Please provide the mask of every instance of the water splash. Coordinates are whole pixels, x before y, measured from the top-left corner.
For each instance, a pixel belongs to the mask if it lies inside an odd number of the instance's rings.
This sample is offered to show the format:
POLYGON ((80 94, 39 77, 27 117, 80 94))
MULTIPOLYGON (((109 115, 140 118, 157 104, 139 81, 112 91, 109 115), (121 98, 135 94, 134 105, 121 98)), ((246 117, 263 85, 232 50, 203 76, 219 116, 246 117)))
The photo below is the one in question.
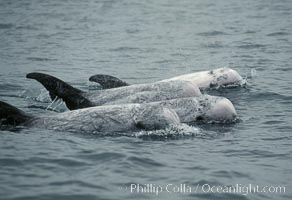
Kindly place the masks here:
POLYGON ((36 101, 43 102, 51 102, 51 99, 49 93, 46 89, 41 89, 41 93, 35 98, 36 101))
POLYGON ((63 100, 58 98, 57 96, 47 107, 46 110, 51 110, 57 112, 62 112, 69 111, 69 110, 66 105, 64 101, 63 100))
POLYGON ((210 91, 223 89, 228 88, 235 88, 240 87, 244 88, 249 84, 248 79, 247 77, 243 77, 242 80, 241 80, 237 82, 231 83, 233 84, 223 85, 213 84, 209 86, 211 87, 204 89, 202 90, 204 91, 210 91))
POLYGON ((257 77, 258 76, 257 73, 256 69, 251 69, 251 70, 250 74, 251 78, 257 77))
POLYGON ((41 89, 39 94, 38 91, 40 91, 32 88, 28 88, 30 89, 26 89, 22 91, 18 94, 18 96, 26 99, 32 99, 36 101, 46 103, 50 103, 51 101, 51 97, 50 99, 49 92, 45 89, 41 89))
POLYGON ((102 90, 103 89, 101 85, 95 82, 87 81, 87 83, 86 84, 89 91, 92 90, 102 90))
POLYGON ((142 130, 142 131, 132 133, 131 136, 134 137, 144 138, 155 139, 175 139, 185 137, 189 137, 201 135, 202 133, 200 129, 186 124, 181 124, 179 125, 172 125, 169 127, 165 129, 149 131, 142 130))
POLYGON ((241 86, 244 87, 251 84, 250 83, 250 82, 247 81, 250 80, 257 78, 255 77, 258 77, 257 70, 255 69, 251 69, 249 73, 246 74, 243 78, 241 82, 241 86))

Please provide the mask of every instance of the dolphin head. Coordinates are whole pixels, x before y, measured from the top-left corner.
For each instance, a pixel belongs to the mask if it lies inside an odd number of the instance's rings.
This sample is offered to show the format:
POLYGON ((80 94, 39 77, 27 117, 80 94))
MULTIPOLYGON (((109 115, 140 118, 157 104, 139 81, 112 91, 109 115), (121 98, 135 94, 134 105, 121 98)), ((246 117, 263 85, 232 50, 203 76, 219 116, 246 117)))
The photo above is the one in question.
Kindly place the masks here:
POLYGON ((210 86, 213 85, 217 86, 224 85, 228 85, 233 84, 237 85, 242 83, 243 82, 243 78, 240 76, 238 72, 232 69, 228 68, 218 68, 220 69, 216 69, 209 72, 209 76, 210 74, 212 76, 214 80, 211 82, 210 86))
POLYGON ((236 111, 232 103, 227 98, 221 97, 216 97, 216 99, 211 103, 209 108, 206 112, 202 118, 204 120, 216 122, 222 122, 231 121, 235 119, 237 115, 236 111))

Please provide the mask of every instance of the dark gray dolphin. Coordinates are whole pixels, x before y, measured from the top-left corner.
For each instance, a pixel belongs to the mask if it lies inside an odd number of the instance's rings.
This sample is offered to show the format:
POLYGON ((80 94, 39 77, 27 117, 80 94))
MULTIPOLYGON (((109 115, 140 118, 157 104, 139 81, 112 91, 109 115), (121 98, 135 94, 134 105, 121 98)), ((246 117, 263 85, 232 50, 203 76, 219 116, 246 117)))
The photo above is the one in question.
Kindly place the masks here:
POLYGON ((89 78, 89 81, 98 83, 104 89, 108 89, 120 87, 127 86, 131 84, 125 82, 118 78, 110 75, 102 74, 95 74, 89 78))
POLYGON ((119 87, 128 86, 129 84, 121 80, 116 77, 109 75, 97 74, 95 75, 90 77, 89 80, 89 81, 99 83, 102 87, 104 89, 108 89, 115 88, 119 87))
POLYGON ((7 103, 0 101, 0 124, 3 125, 10 125, 17 126, 25 123, 32 119, 32 116, 28 114, 25 113, 17 108, 12 106, 7 103))

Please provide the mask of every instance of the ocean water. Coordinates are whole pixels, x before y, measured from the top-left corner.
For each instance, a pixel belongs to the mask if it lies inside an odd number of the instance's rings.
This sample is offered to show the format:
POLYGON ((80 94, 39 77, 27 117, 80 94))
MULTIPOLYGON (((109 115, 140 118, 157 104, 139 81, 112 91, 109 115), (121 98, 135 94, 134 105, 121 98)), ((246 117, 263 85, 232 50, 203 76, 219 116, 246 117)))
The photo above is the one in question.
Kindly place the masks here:
MULTIPOLYGON (((53 111, 45 109, 51 104, 46 92, 36 81, 26 79, 25 74, 35 71, 52 74, 83 90, 93 92, 98 88, 87 80, 90 76, 97 73, 114 75, 132 84, 150 82, 192 72, 212 69, 225 66, 236 70, 248 81, 245 87, 212 89, 204 93, 227 97, 232 101, 239 115, 238 122, 230 124, 206 124, 196 125, 175 135, 156 136, 155 131, 150 137, 147 132, 131 137, 114 137, 22 128, 0 132, 0 199, 6 200, 95 199, 286 199, 292 199, 292 80, 292 1, 288 0, 227 0, 223 1, 201 0, 162 0, 158 1, 152 0, 137 1, 131 0, 70 0, 58 1, 24 0, 20 1, 0 0, 0 99, 10 103, 33 115, 43 115, 53 111), (228 187, 237 189, 228 191, 228 187)), ((64 107, 60 106, 59 112, 64 111, 64 107)))

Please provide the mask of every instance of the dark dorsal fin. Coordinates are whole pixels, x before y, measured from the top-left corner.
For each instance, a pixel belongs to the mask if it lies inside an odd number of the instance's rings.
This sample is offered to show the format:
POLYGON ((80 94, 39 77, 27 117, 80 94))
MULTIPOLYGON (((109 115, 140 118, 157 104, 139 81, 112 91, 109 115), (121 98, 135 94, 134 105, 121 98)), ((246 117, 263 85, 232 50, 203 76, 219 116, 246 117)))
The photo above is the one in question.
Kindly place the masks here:
POLYGON ((88 81, 95 82, 99 83, 102 87, 104 89, 108 89, 115 88, 119 87, 128 86, 129 84, 123 81, 116 77, 108 75, 101 74, 97 74, 92 76, 88 79, 90 80, 88 81))
POLYGON ((0 101, 0 125, 10 125, 15 126, 24 124, 33 118, 33 117, 27 114, 15 107, 7 103, 0 101))
POLYGON ((94 106, 94 104, 88 100, 85 96, 86 93, 78 89, 73 87, 67 83, 53 76, 47 74, 39 73, 35 73, 37 72, 33 73, 29 73, 26 77, 30 79, 34 79, 41 83, 49 92, 51 98, 54 99, 57 97, 62 99, 66 104, 69 109, 71 110, 89 107, 94 106))

